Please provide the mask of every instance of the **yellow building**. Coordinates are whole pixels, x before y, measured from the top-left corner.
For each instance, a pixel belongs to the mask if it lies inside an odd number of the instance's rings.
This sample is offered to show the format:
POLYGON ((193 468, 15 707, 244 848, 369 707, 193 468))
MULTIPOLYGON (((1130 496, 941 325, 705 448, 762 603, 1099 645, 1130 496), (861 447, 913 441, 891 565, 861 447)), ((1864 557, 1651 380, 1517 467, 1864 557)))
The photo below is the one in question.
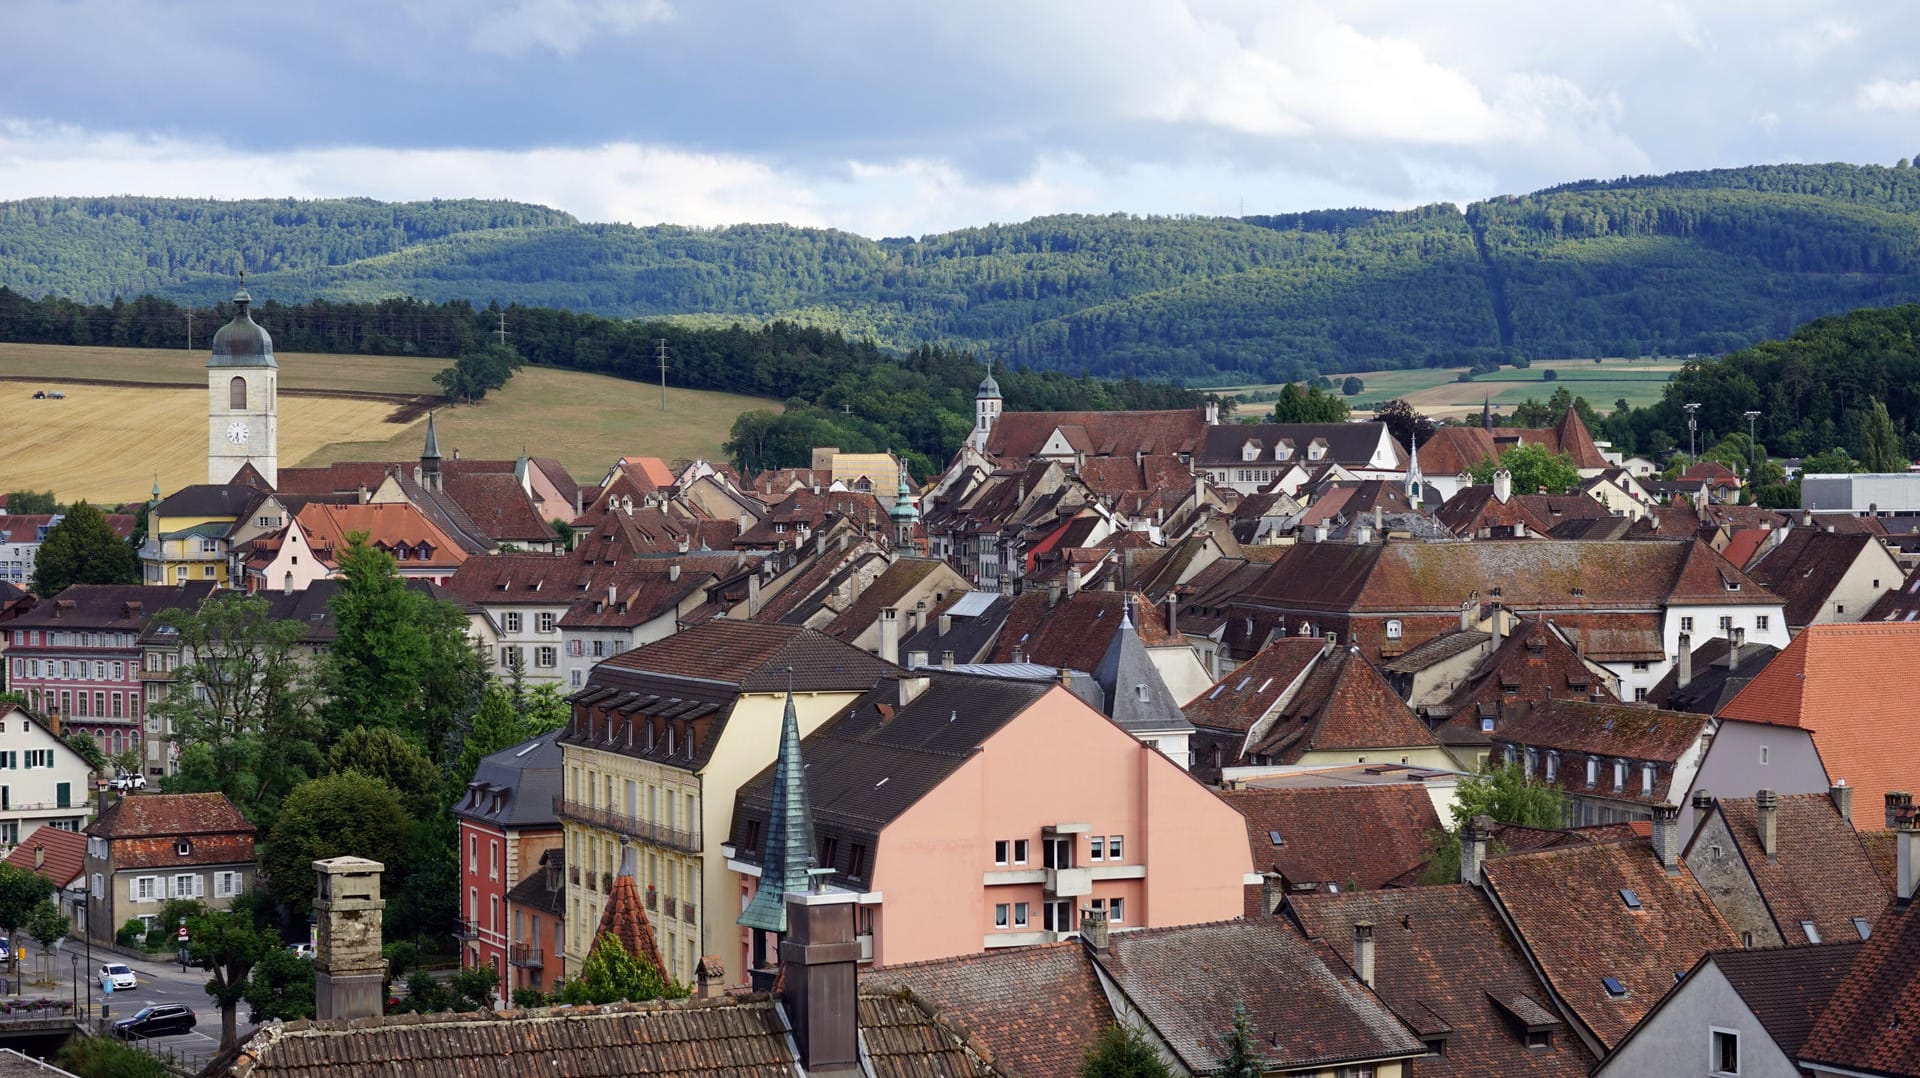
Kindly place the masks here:
MULTIPOLYGON (((584 961, 613 882, 628 855, 672 980, 688 984, 701 957, 737 951, 737 890, 722 853, 738 788, 772 762, 777 752, 785 694, 792 685, 802 733, 809 733, 897 667, 809 628, 720 619, 624 653, 595 666, 586 687, 572 697, 573 717, 562 735, 564 792, 557 808, 565 830, 567 968, 584 961)), ((730 979, 744 980, 744 971, 728 970, 730 979)))
POLYGON ((229 555, 235 547, 260 534, 276 530, 286 525, 286 514, 272 494, 254 487, 234 484, 203 484, 189 486, 158 502, 149 510, 147 538, 140 550, 144 583, 151 585, 174 585, 182 583, 212 581, 223 588, 229 586, 229 555))

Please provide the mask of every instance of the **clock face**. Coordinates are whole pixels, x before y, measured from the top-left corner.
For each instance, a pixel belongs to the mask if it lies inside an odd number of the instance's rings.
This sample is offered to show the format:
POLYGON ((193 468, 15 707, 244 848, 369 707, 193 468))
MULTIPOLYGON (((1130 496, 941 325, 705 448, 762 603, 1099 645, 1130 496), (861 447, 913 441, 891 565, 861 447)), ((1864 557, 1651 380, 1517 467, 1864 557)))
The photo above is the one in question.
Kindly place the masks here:
POLYGON ((226 432, 227 440, 231 443, 238 445, 246 442, 250 433, 248 427, 243 421, 236 420, 228 425, 226 432))

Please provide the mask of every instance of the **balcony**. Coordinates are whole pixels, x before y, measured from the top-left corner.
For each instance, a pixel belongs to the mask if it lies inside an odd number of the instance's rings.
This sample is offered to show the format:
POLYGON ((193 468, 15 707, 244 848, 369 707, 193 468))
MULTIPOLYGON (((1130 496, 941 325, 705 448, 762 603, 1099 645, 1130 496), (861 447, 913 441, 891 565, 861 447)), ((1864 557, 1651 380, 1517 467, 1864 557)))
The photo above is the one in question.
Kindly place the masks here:
POLYGON ((537 945, 522 943, 510 945, 508 959, 510 965, 523 968, 538 969, 542 968, 543 962, 542 954, 537 945))
POLYGON ((581 872, 578 865, 569 866, 569 878, 571 883, 577 885, 581 884, 581 872))
POLYGON ((479 936, 479 931, 474 923, 463 919, 455 919, 452 935, 457 939, 464 940, 473 940, 479 936))
POLYGON ((664 901, 664 913, 666 917, 673 918, 677 917, 677 903, 675 897, 669 896, 664 901))
POLYGON ((690 924, 698 924, 697 908, 695 903, 689 901, 683 903, 681 907, 681 919, 690 924))
POLYGON ((659 897, 656 891, 653 887, 649 886, 645 895, 645 903, 649 912, 658 912, 659 908, 659 897))
POLYGON ((1092 870, 1087 868, 1047 868, 1046 872, 1045 891, 1050 895, 1061 898, 1070 898, 1090 895, 1092 888, 1092 870))
POLYGON ((681 830, 557 796, 553 803, 555 813, 565 820, 609 831, 643 842, 690 854, 704 853, 703 835, 697 830, 681 830))

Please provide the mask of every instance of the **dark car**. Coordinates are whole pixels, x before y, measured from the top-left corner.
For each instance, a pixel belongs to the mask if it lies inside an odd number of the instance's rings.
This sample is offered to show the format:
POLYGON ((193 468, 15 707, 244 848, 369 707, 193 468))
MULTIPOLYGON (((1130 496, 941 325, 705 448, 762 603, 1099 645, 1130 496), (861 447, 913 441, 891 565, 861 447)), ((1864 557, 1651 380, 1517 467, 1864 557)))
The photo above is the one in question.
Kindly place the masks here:
POLYGON ((161 1004, 143 1008, 130 1017, 116 1022, 113 1027, 114 1035, 122 1039, 142 1039, 183 1034, 192 1031, 196 1024, 196 1016, 189 1007, 179 1004, 161 1004))

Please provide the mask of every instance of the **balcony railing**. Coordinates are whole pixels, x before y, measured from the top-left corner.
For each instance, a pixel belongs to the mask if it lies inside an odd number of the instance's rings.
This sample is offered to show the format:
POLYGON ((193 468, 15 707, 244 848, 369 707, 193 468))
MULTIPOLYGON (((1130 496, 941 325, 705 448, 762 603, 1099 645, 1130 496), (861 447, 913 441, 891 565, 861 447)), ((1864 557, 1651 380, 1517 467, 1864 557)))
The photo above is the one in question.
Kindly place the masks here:
POLYGON ((667 917, 672 918, 677 917, 677 903, 675 897, 669 896, 664 901, 664 913, 667 917))
POLYGON ((694 902, 688 901, 681 904, 681 919, 690 924, 698 924, 697 906, 694 902))
POLYGON ((656 891, 650 886, 647 890, 645 896, 646 905, 649 911, 657 912, 659 909, 659 897, 656 891))
POLYGON ((606 893, 610 894, 613 886, 614 877, 612 873, 603 872, 600 876, 602 893, 606 893))
POLYGON ((578 865, 569 866, 569 876, 570 882, 576 885, 580 884, 581 880, 581 872, 578 865))
POLYGON ((525 968, 540 969, 543 965, 543 960, 541 952, 537 945, 522 943, 510 944, 508 959, 512 966, 525 968))
POLYGON ((475 924, 464 919, 458 919, 454 921, 453 934, 455 938, 463 940, 471 940, 478 937, 479 932, 475 924))
POLYGON ((704 853, 703 835, 697 830, 681 830, 557 796, 553 802, 555 813, 565 819, 610 831, 641 841, 691 854, 704 853))

